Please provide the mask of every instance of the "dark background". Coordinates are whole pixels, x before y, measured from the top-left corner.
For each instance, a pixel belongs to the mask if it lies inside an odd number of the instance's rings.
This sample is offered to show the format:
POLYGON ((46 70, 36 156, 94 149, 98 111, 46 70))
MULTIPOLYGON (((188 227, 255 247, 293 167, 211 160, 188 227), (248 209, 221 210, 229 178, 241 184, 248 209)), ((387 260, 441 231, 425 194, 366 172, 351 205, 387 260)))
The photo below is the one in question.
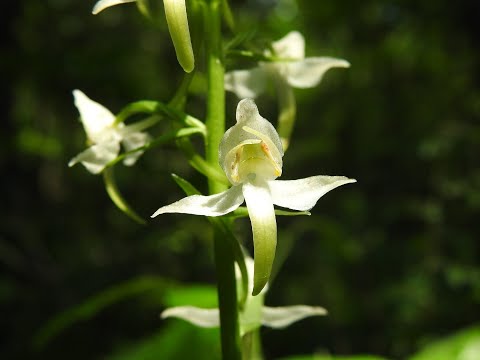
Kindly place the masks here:
MULTIPOLYGON (((310 304, 327 307, 330 316, 305 320, 285 330, 262 330, 267 358, 322 352, 337 354, 370 353, 392 358, 405 358, 432 340, 478 323, 480 311, 480 176, 479 1, 293 1, 237 1, 232 5, 243 29, 255 27, 266 37, 277 40, 295 28, 306 34, 307 55, 330 55, 350 60, 352 68, 331 70, 317 89, 297 90, 298 118, 292 143, 284 159, 284 180, 319 174, 355 177, 359 183, 340 188, 321 199, 310 216, 279 219, 279 258, 287 257, 272 286, 266 303, 270 305, 310 304)), ((198 330, 180 322, 159 320, 158 315, 169 303, 165 296, 172 284, 215 284, 208 222, 195 216, 165 215, 141 227, 118 211, 106 195, 101 177, 89 174, 81 165, 68 169, 68 161, 84 147, 85 136, 70 94, 76 87, 115 112, 128 102, 143 99, 169 100, 183 75, 177 63, 165 23, 156 28, 147 23, 132 4, 115 7, 95 16, 90 14, 94 1, 52 0, 24 0, 5 3, 0 14, 2 95, 0 144, 1 184, 0 262, 1 352, 3 359, 199 358, 204 349, 218 348, 215 332, 198 330), (54 334, 49 336, 44 324, 67 309, 78 309, 67 313, 54 334), (101 301, 94 297, 126 281, 127 285, 101 301), (89 299, 97 299, 85 309, 77 307, 89 299), (143 346, 144 355, 130 355, 143 346), (163 344, 160 351, 150 344, 163 344)), ((168 175, 174 171, 204 190, 204 179, 186 165, 183 156, 170 145, 147 152, 134 168, 116 167, 120 188, 139 213, 147 217, 160 206, 184 196, 168 175)), ((264 117, 275 120, 275 99, 264 95, 257 102, 264 117)), ((189 106, 199 117, 203 112, 203 96, 193 94, 189 106)), ((249 244, 251 236, 247 219, 238 222, 238 234, 249 244)), ((228 94, 227 125, 233 124, 236 99, 228 94)))

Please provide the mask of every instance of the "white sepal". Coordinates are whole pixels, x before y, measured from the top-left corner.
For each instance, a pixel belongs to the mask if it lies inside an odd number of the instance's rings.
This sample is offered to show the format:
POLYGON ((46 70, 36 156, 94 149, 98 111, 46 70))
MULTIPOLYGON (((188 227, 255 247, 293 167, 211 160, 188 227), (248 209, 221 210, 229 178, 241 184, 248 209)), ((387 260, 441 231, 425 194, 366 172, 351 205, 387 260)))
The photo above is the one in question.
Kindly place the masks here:
POLYGON ((346 60, 328 57, 312 57, 302 60, 285 63, 284 75, 289 85, 296 88, 311 88, 318 85, 327 71, 332 68, 347 68, 351 65, 346 60))
POLYGON ((126 3, 134 2, 137 0, 99 0, 95 5, 91 13, 95 15, 107 8, 116 5, 126 3))
POLYGON ((275 307, 268 307, 264 306, 262 309, 262 325, 273 328, 283 328, 287 327, 293 323, 308 317, 322 315, 326 315, 327 313, 326 309, 319 307, 315 307, 304 305, 295 305, 297 306, 275 307))
POLYGON ((293 60, 297 59, 299 60, 305 58, 305 41, 303 36, 300 32, 296 31, 291 31, 286 35, 282 38, 272 43, 272 47, 274 51, 276 56, 282 59, 293 60))
POLYGON ((200 327, 207 328, 212 328, 219 327, 220 321, 219 310, 218 308, 210 309, 204 309, 196 307, 190 306, 180 306, 178 307, 168 308, 161 313, 161 318, 163 319, 171 317, 182 319, 195 325, 200 327))
POLYGON ((115 121, 115 116, 106 108, 102 105, 92 100, 81 91, 77 89, 73 91, 75 107, 76 106, 80 114, 80 119, 83 125, 88 138, 91 142, 96 143, 108 140, 113 140, 115 136, 114 131, 112 127, 115 121))
POLYGON ((241 186, 234 186, 229 189, 221 193, 209 196, 195 195, 186 197, 172 204, 160 208, 151 216, 152 218, 165 213, 179 213, 209 216, 220 216, 231 212, 238 208, 243 203, 244 199, 242 192, 241 186))
POLYGON ((295 210, 303 211, 311 209, 324 194, 342 185, 356 182, 356 180, 341 176, 313 176, 307 178, 295 180, 276 180, 268 182, 269 187, 274 204, 283 207, 295 210))

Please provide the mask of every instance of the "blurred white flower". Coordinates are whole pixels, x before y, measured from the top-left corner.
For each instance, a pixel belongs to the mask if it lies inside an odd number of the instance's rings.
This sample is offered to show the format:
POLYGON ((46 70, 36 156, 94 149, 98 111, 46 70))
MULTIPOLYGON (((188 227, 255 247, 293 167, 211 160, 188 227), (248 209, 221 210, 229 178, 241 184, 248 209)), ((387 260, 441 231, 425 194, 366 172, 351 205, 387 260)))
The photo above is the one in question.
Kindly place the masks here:
POLYGON ((309 57, 305 58, 305 41, 303 35, 297 31, 292 31, 280 40, 272 43, 272 51, 268 50, 264 54, 274 59, 270 62, 259 62, 259 66, 248 70, 238 70, 229 72, 225 74, 225 89, 234 93, 240 98, 254 98, 264 91, 269 79, 281 78, 283 82, 294 88, 311 88, 318 85, 327 71, 332 68, 346 68, 351 65, 346 60, 330 57, 309 57))
MULTIPOLYGON (((150 136, 146 133, 140 131, 146 122, 141 122, 127 126, 122 123, 115 124, 115 116, 106 108, 102 105, 92 100, 79 90, 73 90, 75 104, 80 114, 80 119, 84 127, 88 140, 91 146, 73 158, 68 164, 70 167, 79 162, 83 164, 91 173, 96 174, 100 173, 110 161, 114 160, 118 155, 120 151, 120 142, 128 152, 145 145, 150 140, 150 136)), ((128 166, 133 165, 142 153, 140 150, 125 157, 124 164, 128 166)), ((147 122, 151 125, 151 120, 147 122)))
MULTIPOLYGON (((300 305, 280 307, 272 307, 264 306, 264 298, 267 290, 267 286, 261 291, 259 295, 254 297, 250 295, 253 288, 253 260, 249 257, 245 258, 248 275, 249 291, 243 309, 239 312, 240 332, 241 336, 262 326, 279 329, 287 327, 293 323, 308 317, 322 315, 326 315, 327 311, 323 308, 304 305, 300 305)), ((190 306, 179 306, 164 310, 161 315, 163 319, 171 317, 180 318, 200 327, 210 328, 219 327, 220 321, 219 311, 217 308, 213 309, 207 309, 190 306)), ((241 276, 237 266, 236 270, 237 284, 237 288, 241 291, 241 276)))

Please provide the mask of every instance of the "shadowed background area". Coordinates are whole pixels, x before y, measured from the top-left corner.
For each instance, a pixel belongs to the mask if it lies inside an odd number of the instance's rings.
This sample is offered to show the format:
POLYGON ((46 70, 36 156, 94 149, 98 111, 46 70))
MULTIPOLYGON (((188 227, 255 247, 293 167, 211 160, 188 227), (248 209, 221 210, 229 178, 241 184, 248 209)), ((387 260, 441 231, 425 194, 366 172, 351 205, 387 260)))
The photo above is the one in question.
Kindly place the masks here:
MULTIPOLYGON (((344 355, 367 353, 393 358, 407 358, 434 340, 471 327, 478 333, 480 306, 480 162, 480 109, 479 2, 417 1, 251 0, 232 3, 241 30, 256 28, 262 38, 276 40, 295 28, 305 35, 307 56, 323 55, 348 59, 351 69, 331 69, 316 89, 297 90, 298 116, 291 145, 284 159, 283 180, 319 174, 352 176, 359 182, 336 190, 321 198, 310 217, 280 217, 277 265, 281 265, 267 297, 267 305, 317 304, 330 310, 328 317, 307 319, 284 330, 261 329, 266 359, 313 353, 344 355)), ((153 26, 144 20, 133 4, 120 5, 96 16, 90 14, 94 1, 55 0, 10 2, 0 14, 2 45, 0 57, 3 85, 0 160, 2 172, 2 212, 0 235, 1 358, 96 359, 213 359, 219 348, 216 330, 200 330, 178 320, 161 321, 158 314, 167 306, 182 304, 213 306, 215 278, 208 221, 189 215, 163 215, 140 227, 111 204, 100 177, 89 174, 81 165, 68 169, 67 162, 85 147, 85 137, 71 93, 76 87, 116 113, 128 102, 144 99, 169 100, 184 75, 177 63, 165 21, 153 26)), ((147 152, 132 169, 119 164, 115 169, 120 189, 137 211, 147 219, 157 208, 184 196, 169 175, 175 172, 205 191, 204 178, 189 167, 181 153, 172 144, 147 152)), ((201 77, 195 79, 188 108, 201 119, 204 109, 201 77)), ((276 124, 276 102, 274 96, 262 95, 257 101, 261 114, 276 124)), ((251 237, 248 219, 237 221, 238 234, 251 249, 251 237)), ((227 126, 232 126, 237 98, 228 93, 227 126)), ((158 136, 164 128, 162 124, 151 132, 158 136)))

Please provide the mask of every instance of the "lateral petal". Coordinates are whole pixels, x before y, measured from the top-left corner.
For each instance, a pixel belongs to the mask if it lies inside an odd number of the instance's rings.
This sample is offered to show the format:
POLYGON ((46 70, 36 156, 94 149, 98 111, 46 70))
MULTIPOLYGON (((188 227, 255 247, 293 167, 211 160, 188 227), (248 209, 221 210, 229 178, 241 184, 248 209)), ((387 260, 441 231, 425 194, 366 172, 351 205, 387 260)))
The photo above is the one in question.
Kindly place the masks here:
POLYGON ((283 328, 287 327, 293 323, 308 317, 322 315, 326 315, 327 311, 321 307, 315 307, 304 305, 295 305, 297 306, 277 307, 270 307, 264 306, 262 309, 262 325, 267 326, 273 328, 283 328))
POLYGON ((165 213, 179 213, 209 216, 220 216, 236 210, 243 202, 244 198, 242 194, 242 190, 240 186, 234 186, 229 189, 221 193, 208 196, 194 195, 186 197, 172 204, 160 208, 151 216, 152 218, 165 213))
MULTIPOLYGON (((146 133, 142 132, 134 132, 123 138, 122 142, 127 152, 141 147, 148 143, 151 139, 150 135, 146 133)), ((137 151, 127 156, 123 161, 124 165, 128 166, 132 166, 143 153, 143 151, 137 151)))
POLYGON ((219 327, 220 323, 220 317, 218 308, 210 309, 204 309, 191 306, 180 306, 178 307, 168 308, 161 313, 161 318, 163 319, 171 317, 182 319, 194 325, 201 327, 208 328, 212 328, 219 327))
POLYGON ((254 248, 254 275, 252 296, 254 296, 260 293, 267 283, 269 279, 275 254, 277 238, 277 229, 274 208, 268 185, 262 181, 256 181, 254 182, 247 182, 243 184, 242 188, 248 210, 252 228, 254 248))
POLYGON ((265 91, 267 79, 267 75, 264 69, 258 67, 247 70, 237 70, 226 73, 224 77, 224 84, 225 90, 235 93, 239 99, 250 98, 255 98, 263 92, 265 91))
POLYGON ((342 185, 356 182, 356 180, 341 176, 314 176, 296 180, 277 180, 269 181, 268 183, 274 204, 286 208, 303 211, 311 209, 315 205, 319 198, 328 192, 342 185))
POLYGON ((303 60, 285 63, 285 75, 288 83, 292 86, 298 88, 310 88, 318 85, 327 71, 332 68, 347 68, 351 65, 346 60, 328 57, 311 57, 303 60))
POLYGON ((110 161, 114 160, 118 155, 120 148, 119 143, 115 141, 106 142, 94 145, 88 148, 70 160, 68 166, 70 167, 74 165, 79 162, 83 164, 90 173, 96 174, 100 173, 110 161))

